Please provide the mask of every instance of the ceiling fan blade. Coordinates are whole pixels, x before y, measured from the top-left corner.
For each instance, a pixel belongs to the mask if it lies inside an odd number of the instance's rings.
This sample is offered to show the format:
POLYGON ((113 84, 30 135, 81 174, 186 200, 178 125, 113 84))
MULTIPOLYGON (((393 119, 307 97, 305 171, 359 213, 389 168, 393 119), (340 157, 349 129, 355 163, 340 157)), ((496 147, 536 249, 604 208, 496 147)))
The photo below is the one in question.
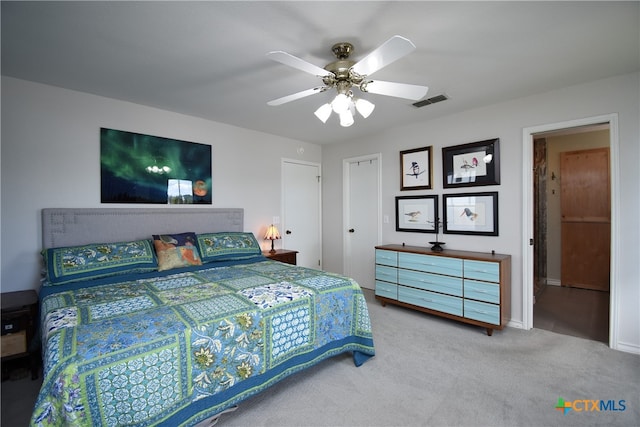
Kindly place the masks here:
POLYGON ((273 60, 300 70, 316 76, 322 77, 334 74, 320 67, 303 60, 290 54, 283 51, 274 51, 268 53, 267 56, 273 60))
POLYGON ((364 76, 370 75, 397 60, 405 56, 417 48, 409 39, 395 35, 355 64, 351 69, 358 74, 364 76))
POLYGON ((367 92, 375 94, 384 95, 414 100, 418 100, 424 97, 428 90, 427 86, 414 85, 408 84, 391 82, 375 80, 376 81, 370 81, 361 85, 361 89, 363 92, 367 92))
POLYGON ((279 98, 268 102, 267 104, 271 106, 277 106, 309 96, 314 94, 323 92, 329 88, 325 86, 316 87, 299 92, 279 98))

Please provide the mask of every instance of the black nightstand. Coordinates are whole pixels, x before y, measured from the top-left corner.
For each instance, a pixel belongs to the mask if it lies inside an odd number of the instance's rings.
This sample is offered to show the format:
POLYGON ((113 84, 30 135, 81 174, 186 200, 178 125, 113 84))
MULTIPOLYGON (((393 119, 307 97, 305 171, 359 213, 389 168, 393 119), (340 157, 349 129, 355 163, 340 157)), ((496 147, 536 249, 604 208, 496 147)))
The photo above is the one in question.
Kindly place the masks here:
POLYGON ((3 366, 2 375, 3 381, 8 374, 5 370, 12 364, 7 362, 20 359, 28 358, 32 379, 37 379, 39 368, 39 346, 33 341, 36 334, 38 322, 38 297, 36 292, 32 290, 3 293, 0 295, 1 303, 1 358, 3 366))
POLYGON ((274 251, 276 252, 271 254, 269 250, 263 251, 263 255, 273 260, 282 262, 294 265, 297 265, 296 253, 297 255, 298 251, 289 250, 281 249, 274 251))

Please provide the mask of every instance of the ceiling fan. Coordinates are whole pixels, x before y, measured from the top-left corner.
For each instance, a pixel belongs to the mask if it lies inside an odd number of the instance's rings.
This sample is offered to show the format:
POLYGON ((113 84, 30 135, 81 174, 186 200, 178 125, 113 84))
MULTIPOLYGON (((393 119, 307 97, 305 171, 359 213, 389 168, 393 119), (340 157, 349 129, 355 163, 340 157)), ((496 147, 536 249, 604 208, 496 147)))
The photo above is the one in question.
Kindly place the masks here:
POLYGON ((346 127, 351 126, 354 122, 353 116, 357 110, 366 119, 376 106, 365 99, 354 97, 353 88, 358 88, 362 92, 403 98, 417 101, 426 95, 429 87, 416 85, 375 80, 370 79, 370 75, 412 52, 416 47, 410 40, 396 34, 362 59, 356 62, 348 58, 354 49, 351 43, 343 42, 333 45, 332 50, 337 59, 322 68, 283 51, 274 51, 267 54, 270 59, 322 78, 323 86, 319 86, 279 98, 268 102, 269 106, 277 106, 335 88, 338 93, 332 102, 322 105, 314 114, 325 124, 333 111, 340 116, 340 125, 346 127))

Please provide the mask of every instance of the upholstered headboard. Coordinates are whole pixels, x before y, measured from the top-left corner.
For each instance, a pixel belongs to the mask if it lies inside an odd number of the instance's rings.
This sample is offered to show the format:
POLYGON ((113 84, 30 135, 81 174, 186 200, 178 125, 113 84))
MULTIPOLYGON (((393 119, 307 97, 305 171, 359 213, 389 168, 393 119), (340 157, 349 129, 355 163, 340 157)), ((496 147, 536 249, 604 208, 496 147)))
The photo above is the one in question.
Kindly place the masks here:
POLYGON ((72 246, 93 243, 106 243, 151 238, 152 234, 165 234, 187 232, 199 233, 229 231, 244 231, 244 210, 240 208, 182 208, 48 208, 42 210, 42 241, 43 249, 55 247, 72 246))

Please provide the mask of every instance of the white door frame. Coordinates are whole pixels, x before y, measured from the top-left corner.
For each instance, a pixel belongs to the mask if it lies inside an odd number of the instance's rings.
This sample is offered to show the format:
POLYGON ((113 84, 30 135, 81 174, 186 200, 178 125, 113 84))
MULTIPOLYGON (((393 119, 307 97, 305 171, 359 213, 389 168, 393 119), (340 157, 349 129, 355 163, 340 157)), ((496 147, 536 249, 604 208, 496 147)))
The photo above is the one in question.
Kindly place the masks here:
POLYGON ((380 152, 372 154, 343 159, 343 228, 342 232, 343 238, 343 273, 349 277, 350 268, 348 260, 351 253, 351 247, 350 240, 347 233, 346 227, 349 221, 350 205, 351 194, 350 193, 350 171, 349 164, 360 161, 377 160, 378 167, 377 176, 377 245, 381 244, 382 228, 382 177, 382 156, 380 152))
POLYGON ((619 166, 618 114, 611 114, 525 128, 523 130, 523 185, 522 189, 523 199, 523 228, 522 245, 523 261, 522 265, 523 297, 522 303, 523 313, 523 329, 531 329, 533 325, 533 292, 534 288, 533 265, 534 252, 530 240, 534 238, 533 169, 533 135, 539 133, 589 125, 608 123, 609 127, 610 168, 611 172, 611 227, 610 292, 609 345, 612 349, 617 349, 619 317, 619 307, 617 289, 619 270, 620 237, 619 228, 619 208, 620 204, 619 193, 619 166))
POLYGON ((319 247, 320 265, 316 268, 321 269, 323 268, 323 259, 322 254, 323 248, 322 235, 322 178, 321 180, 322 172, 322 168, 321 163, 305 161, 288 158, 281 158, 281 205, 280 210, 283 224, 286 224, 285 203, 285 199, 284 195, 285 191, 284 174, 285 163, 291 163, 317 167, 320 174, 318 178, 319 182, 318 193, 318 243, 319 247))

